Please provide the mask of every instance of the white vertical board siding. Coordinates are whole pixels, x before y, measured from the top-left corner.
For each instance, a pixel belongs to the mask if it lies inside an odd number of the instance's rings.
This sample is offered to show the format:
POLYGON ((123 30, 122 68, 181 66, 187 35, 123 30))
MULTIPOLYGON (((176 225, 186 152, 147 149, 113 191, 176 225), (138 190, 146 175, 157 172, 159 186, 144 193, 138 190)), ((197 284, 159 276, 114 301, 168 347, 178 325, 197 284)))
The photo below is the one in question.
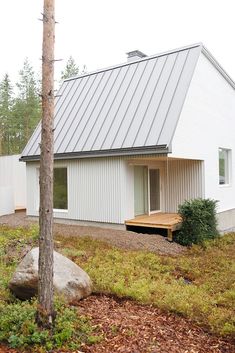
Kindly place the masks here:
POLYGON ((15 209, 14 204, 14 194, 13 189, 14 188, 5 186, 3 187, 0 186, 0 216, 14 213, 15 209))
POLYGON ((20 206, 25 207, 26 205, 26 168, 25 163, 19 162, 20 155, 14 155, 10 156, 0 156, 0 187, 4 188, 5 187, 12 189, 14 207, 20 206))
POLYGON ((39 165, 38 163, 31 163, 27 162, 26 165, 26 173, 27 183, 26 192, 27 196, 26 201, 26 211, 27 215, 36 216, 38 216, 39 204, 39 178, 38 180, 39 175, 38 171, 39 165))
MULTIPOLYGON (((131 188, 127 187, 126 166, 123 158, 108 158, 86 159, 63 161, 55 161, 55 167, 67 167, 68 187, 68 211, 62 211, 54 212, 55 218, 62 218, 82 220, 102 222, 119 223, 124 223, 124 209, 128 208, 126 204, 128 196, 128 189, 131 194, 131 188)), ((39 205, 39 192, 38 175, 39 163, 28 163, 27 164, 27 215, 38 215, 39 205)))
POLYGON ((19 206, 25 208, 26 206, 26 164, 19 161, 20 155, 15 155, 13 159, 13 177, 14 197, 15 207, 19 206))
MULTIPOLYGON (((13 184, 13 169, 12 156, 1 156, 0 159, 0 186, 9 186, 13 184)), ((15 157, 14 155, 13 157, 15 157)))
MULTIPOLYGON (((55 167, 67 167, 68 185, 68 210, 64 211, 53 212, 56 218, 62 218, 111 223, 123 223, 127 219, 134 218, 134 165, 144 165, 159 168, 161 175, 161 210, 164 212, 177 212, 179 204, 185 200, 204 196, 203 185, 203 161, 177 160, 168 160, 168 162, 156 159, 147 160, 143 157, 135 161, 135 158, 130 159, 122 157, 111 157, 109 158, 100 158, 60 161, 55 161, 55 167)), ((39 163, 28 163, 27 164, 27 215, 38 215, 39 203, 39 186, 38 182, 39 170, 39 163)))
POLYGON ((121 213, 122 211, 121 223, 124 223, 125 220, 130 219, 134 217, 134 167, 132 164, 131 166, 126 162, 128 161, 123 160, 122 167, 122 196, 122 204, 121 213))
POLYGON ((77 217, 78 219, 102 222, 122 223, 122 201, 123 193, 122 184, 123 160, 119 158, 106 158, 100 159, 80 160, 78 170, 78 198, 77 217))
POLYGON ((194 199, 195 198, 204 197, 204 181, 203 177, 204 171, 203 161, 187 160, 170 160, 166 162, 165 175, 165 193, 166 197, 165 210, 167 212, 177 212, 179 204, 181 204, 186 200, 194 199))

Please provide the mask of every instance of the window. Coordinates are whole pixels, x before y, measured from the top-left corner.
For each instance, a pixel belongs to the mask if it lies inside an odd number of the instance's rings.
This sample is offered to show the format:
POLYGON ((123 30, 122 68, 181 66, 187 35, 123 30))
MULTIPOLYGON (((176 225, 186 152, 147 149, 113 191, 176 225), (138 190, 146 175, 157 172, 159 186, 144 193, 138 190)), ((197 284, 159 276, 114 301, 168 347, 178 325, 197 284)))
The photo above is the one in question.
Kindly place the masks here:
POLYGON ((53 205, 54 209, 58 209, 67 210, 68 208, 67 186, 67 168, 55 168, 54 171, 54 192, 53 205))
POLYGON ((229 164, 230 150, 221 148, 219 148, 219 184, 222 185, 229 184, 230 180, 229 175, 229 164))
POLYGON ((149 169, 149 188, 150 206, 150 212, 156 211, 160 210, 160 170, 158 169, 149 169))

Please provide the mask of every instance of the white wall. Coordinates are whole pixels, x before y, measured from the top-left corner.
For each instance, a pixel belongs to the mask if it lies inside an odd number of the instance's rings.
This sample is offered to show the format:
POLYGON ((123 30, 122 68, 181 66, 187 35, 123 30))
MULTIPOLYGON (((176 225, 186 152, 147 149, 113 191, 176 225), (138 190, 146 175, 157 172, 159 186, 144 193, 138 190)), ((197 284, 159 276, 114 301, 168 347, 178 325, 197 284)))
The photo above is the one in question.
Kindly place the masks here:
POLYGON ((15 209, 14 204, 14 197, 13 188, 11 187, 6 186, 2 187, 0 185, 0 216, 14 213, 15 209))
MULTIPOLYGON (((130 214, 129 209, 133 186, 128 183, 132 173, 131 170, 126 170, 127 167, 123 159, 118 158, 105 158, 87 159, 63 161, 56 161, 55 166, 67 167, 68 187, 68 211, 62 211, 53 213, 55 217, 73 219, 102 222, 123 223, 126 215, 130 214)), ((27 163, 27 214, 37 216, 39 208, 39 163, 27 163)))
MULTIPOLYGON (((62 218, 101 222, 122 223, 126 220, 134 217, 134 165, 142 165, 159 168, 161 175, 161 211, 166 212, 177 212, 179 204, 188 199, 199 197, 203 197, 203 163, 200 161, 168 160, 168 168, 166 161, 156 158, 146 159, 146 157, 133 158, 123 157, 115 157, 113 158, 103 158, 85 159, 65 161, 56 161, 55 166, 67 167, 68 175, 68 211, 54 212, 54 216, 58 218, 62 218)), ((27 214, 37 216, 39 208, 39 163, 27 163, 27 214)))
POLYGON ((165 173, 166 197, 165 208, 165 212, 178 212, 178 206, 187 200, 204 197, 204 165, 202 161, 192 160, 169 160, 168 165, 168 172, 165 173), (168 179, 166 175, 166 174, 168 174, 168 179))
POLYGON ((178 157, 204 160, 205 174, 205 197, 207 197, 219 200, 219 212, 235 208, 235 91, 203 54, 201 54, 190 87, 172 143, 173 156, 178 157), (219 172, 218 149, 220 147, 232 150, 232 183, 228 186, 219 186, 219 172))
POLYGON ((2 192, 2 198, 1 202, 3 202, 3 192, 4 192, 4 198, 7 204, 10 199, 13 200, 14 209, 17 207, 26 207, 26 167, 25 163, 19 162, 20 155, 14 155, 10 156, 0 156, 0 185, 2 192), (9 191, 6 194, 4 191, 4 189, 9 191), (9 199, 7 201, 7 194, 9 199))

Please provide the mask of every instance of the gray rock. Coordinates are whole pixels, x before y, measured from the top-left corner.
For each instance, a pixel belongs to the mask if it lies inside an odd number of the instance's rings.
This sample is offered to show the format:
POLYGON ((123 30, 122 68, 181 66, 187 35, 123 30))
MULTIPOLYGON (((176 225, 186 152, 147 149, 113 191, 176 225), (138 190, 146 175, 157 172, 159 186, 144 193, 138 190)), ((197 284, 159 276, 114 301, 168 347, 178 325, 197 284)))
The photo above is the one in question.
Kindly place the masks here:
MULTIPOLYGON (((54 288, 56 293, 63 296, 67 301, 79 300, 91 294, 92 290, 92 284, 90 278, 86 272, 73 262, 64 256, 54 251, 54 288)), ((26 255, 18 266, 9 283, 9 288, 15 295, 17 297, 21 299, 29 299, 33 296, 37 295, 38 289, 38 266, 39 248, 34 248, 26 255)))

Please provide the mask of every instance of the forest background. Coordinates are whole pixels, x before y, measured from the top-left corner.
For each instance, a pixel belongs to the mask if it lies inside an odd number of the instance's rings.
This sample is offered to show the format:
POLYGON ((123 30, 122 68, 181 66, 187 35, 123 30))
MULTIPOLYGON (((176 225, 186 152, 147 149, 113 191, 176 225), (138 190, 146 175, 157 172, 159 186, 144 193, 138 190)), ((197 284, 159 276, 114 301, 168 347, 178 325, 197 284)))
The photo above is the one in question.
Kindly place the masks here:
MULTIPOLYGON (((0 81, 0 155, 20 154, 23 150, 26 144, 33 132, 35 128, 41 119, 41 83, 40 76, 33 68, 28 58, 26 58, 22 68, 19 72, 19 80, 15 83, 12 82, 10 77, 6 72, 0 81)), ((86 68, 83 64, 82 70, 76 63, 71 55, 67 62, 59 80, 59 85, 61 85, 64 79, 81 74, 86 73, 86 68)))

